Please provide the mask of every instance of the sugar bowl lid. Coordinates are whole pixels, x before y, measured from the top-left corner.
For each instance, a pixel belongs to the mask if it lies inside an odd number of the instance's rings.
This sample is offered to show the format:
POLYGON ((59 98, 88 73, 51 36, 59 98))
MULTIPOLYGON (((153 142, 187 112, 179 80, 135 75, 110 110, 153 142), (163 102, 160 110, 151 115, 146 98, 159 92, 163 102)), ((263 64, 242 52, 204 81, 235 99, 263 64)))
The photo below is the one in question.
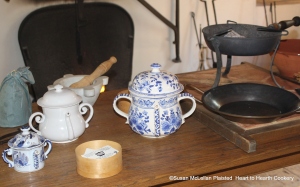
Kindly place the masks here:
POLYGON ((152 70, 142 72, 136 75, 132 82, 132 83, 129 87, 129 91, 132 93, 140 95, 152 96, 153 97, 160 96, 168 94, 176 94, 180 93, 183 89, 183 85, 179 83, 177 76, 160 70, 161 65, 157 63, 152 63, 151 66, 152 70))
POLYGON ((67 88, 66 88, 59 84, 58 84, 54 86, 48 86, 48 90, 50 90, 44 94, 44 96, 37 101, 37 104, 42 107, 55 108, 60 108, 65 107, 72 106, 81 102, 82 100, 81 96, 78 95, 73 91, 67 88))
POLYGON ((31 132, 29 126, 22 126, 21 129, 22 132, 18 134, 13 138, 8 141, 8 146, 12 148, 30 148, 36 146, 37 146, 43 143, 45 139, 41 136, 34 132, 31 132))

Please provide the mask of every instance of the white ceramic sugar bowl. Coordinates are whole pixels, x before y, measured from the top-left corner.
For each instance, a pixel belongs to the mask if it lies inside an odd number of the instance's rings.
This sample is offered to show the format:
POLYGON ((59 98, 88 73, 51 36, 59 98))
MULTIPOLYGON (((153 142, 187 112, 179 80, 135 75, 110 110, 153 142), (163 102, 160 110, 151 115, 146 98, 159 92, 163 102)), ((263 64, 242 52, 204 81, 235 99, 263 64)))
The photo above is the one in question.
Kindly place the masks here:
POLYGON ((52 149, 51 141, 33 132, 30 132, 30 128, 27 126, 23 126, 21 129, 22 133, 17 134, 15 137, 8 141, 8 145, 10 148, 5 149, 2 153, 3 160, 7 163, 9 167, 13 167, 16 171, 25 173, 27 172, 31 172, 39 170, 43 168, 45 163, 44 162, 48 155, 52 149), (12 155, 12 160, 8 159, 7 155, 12 155), (44 149, 45 145, 48 147, 45 153, 44 149))
POLYGON ((42 107, 44 113, 36 112, 31 115, 29 119, 29 124, 33 131, 34 131, 55 143, 67 143, 75 140, 84 133, 85 129, 89 126, 88 122, 90 121, 93 115, 93 108, 90 104, 86 103, 81 103, 82 99, 81 97, 71 90, 63 87, 63 86, 58 84, 54 86, 48 86, 49 91, 44 94, 44 96, 37 101, 37 104, 42 107), (36 123, 39 123, 39 130, 35 129, 32 124, 32 120, 35 118, 36 123), (82 115, 88 112, 87 106, 90 110, 89 115, 85 121, 82 115))
POLYGON ((187 117, 191 115, 195 111, 196 105, 194 97, 188 93, 181 93, 183 90, 183 85, 179 83, 178 78, 174 75, 166 72, 160 71, 160 64, 155 63, 151 65, 152 70, 139 73, 134 79, 129 87, 130 94, 120 94, 116 96, 113 103, 113 107, 116 112, 127 119, 126 123, 128 123, 134 132, 147 137, 163 137, 173 133, 181 127, 187 117), (128 114, 120 110, 117 105, 118 100, 122 98, 129 100, 131 103, 128 114), (183 114, 179 102, 184 99, 188 99, 191 100, 193 104, 191 108, 187 113, 183 114))

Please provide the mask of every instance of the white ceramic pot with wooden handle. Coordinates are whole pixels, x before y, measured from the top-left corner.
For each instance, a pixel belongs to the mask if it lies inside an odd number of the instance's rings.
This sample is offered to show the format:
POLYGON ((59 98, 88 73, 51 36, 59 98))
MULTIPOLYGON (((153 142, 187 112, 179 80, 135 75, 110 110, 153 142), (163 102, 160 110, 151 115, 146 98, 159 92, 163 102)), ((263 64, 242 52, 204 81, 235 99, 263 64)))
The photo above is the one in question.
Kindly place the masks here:
POLYGON ((69 86, 71 88, 82 88, 91 85, 94 81, 95 79, 99 77, 105 73, 110 69, 113 64, 117 62, 117 59, 113 56, 108 60, 103 62, 96 68, 92 74, 85 76, 79 81, 74 83, 69 86))
POLYGON ((109 81, 109 77, 105 76, 101 76, 96 78, 91 85, 80 88, 70 88, 70 85, 83 79, 86 75, 80 75, 66 74, 61 78, 54 81, 53 85, 55 85, 59 84, 73 91, 78 95, 81 96, 83 104, 84 103, 88 103, 93 106, 97 100, 100 94, 102 87, 107 85, 109 81))
POLYGON ((54 85, 60 84, 69 89, 70 89, 80 96, 81 96, 84 103, 88 103, 92 105, 94 105, 100 94, 100 89, 101 91, 102 87, 108 84, 109 77, 105 76, 101 76, 105 73, 110 69, 112 65, 116 63, 117 61, 116 57, 112 56, 107 60, 101 63, 94 71, 94 72, 89 75, 79 75, 67 74, 65 75, 61 78, 56 80, 53 84, 54 85))

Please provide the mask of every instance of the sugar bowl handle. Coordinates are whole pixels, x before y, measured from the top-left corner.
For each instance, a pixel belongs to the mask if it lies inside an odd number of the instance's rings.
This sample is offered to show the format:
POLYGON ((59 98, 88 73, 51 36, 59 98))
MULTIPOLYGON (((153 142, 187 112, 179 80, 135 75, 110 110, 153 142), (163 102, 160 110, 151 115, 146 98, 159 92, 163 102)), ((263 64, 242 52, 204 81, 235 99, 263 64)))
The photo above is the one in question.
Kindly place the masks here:
POLYGON ((178 98, 178 104, 179 102, 179 101, 185 99, 189 99, 191 100, 193 104, 192 103, 192 108, 186 113, 182 115, 182 121, 183 119, 182 123, 184 123, 185 118, 189 117, 195 110, 196 109, 196 105, 195 98, 189 93, 181 93, 178 98))
POLYGON ((44 158, 47 159, 48 155, 52 149, 52 144, 50 140, 49 139, 45 139, 44 144, 44 148, 47 144, 48 146, 47 150, 44 154, 44 158))
POLYGON ((90 110, 89 116, 88 117, 85 121, 85 127, 88 128, 89 126, 88 122, 90 121, 93 115, 94 111, 92 105, 91 105, 88 103, 83 103, 79 105, 79 111, 81 115, 82 113, 82 115, 86 113, 88 109, 87 110, 86 105, 90 110))
POLYGON ((14 167, 14 162, 7 158, 6 155, 12 155, 12 149, 10 148, 5 149, 2 153, 2 157, 5 163, 6 162, 8 165, 8 167, 14 167))
POLYGON ((35 117, 35 121, 40 124, 41 123, 43 123, 45 119, 45 115, 43 113, 39 112, 36 112, 32 114, 29 119, 29 124, 30 128, 34 131, 39 135, 42 135, 42 133, 38 130, 34 128, 32 124, 32 121, 35 117))
POLYGON ((130 94, 124 93, 120 93, 122 94, 119 94, 114 98, 113 107, 116 112, 120 115, 126 118, 126 122, 128 125, 129 121, 128 119, 129 115, 119 109, 117 105, 117 101, 122 98, 129 100, 131 103, 132 101, 132 97, 131 99, 130 94))

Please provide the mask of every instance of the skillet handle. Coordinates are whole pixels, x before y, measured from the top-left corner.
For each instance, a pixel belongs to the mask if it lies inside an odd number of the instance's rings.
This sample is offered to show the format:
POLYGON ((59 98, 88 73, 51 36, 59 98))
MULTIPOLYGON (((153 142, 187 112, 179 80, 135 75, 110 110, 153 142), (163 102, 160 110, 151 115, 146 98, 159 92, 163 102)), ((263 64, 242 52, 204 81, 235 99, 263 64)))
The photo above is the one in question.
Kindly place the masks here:
POLYGON ((273 32, 281 32, 281 36, 286 36, 290 33, 286 30, 278 30, 271 27, 258 27, 257 30, 258 31, 273 32))
POLYGON ((289 33, 287 30, 283 30, 281 36, 287 36, 289 33))

